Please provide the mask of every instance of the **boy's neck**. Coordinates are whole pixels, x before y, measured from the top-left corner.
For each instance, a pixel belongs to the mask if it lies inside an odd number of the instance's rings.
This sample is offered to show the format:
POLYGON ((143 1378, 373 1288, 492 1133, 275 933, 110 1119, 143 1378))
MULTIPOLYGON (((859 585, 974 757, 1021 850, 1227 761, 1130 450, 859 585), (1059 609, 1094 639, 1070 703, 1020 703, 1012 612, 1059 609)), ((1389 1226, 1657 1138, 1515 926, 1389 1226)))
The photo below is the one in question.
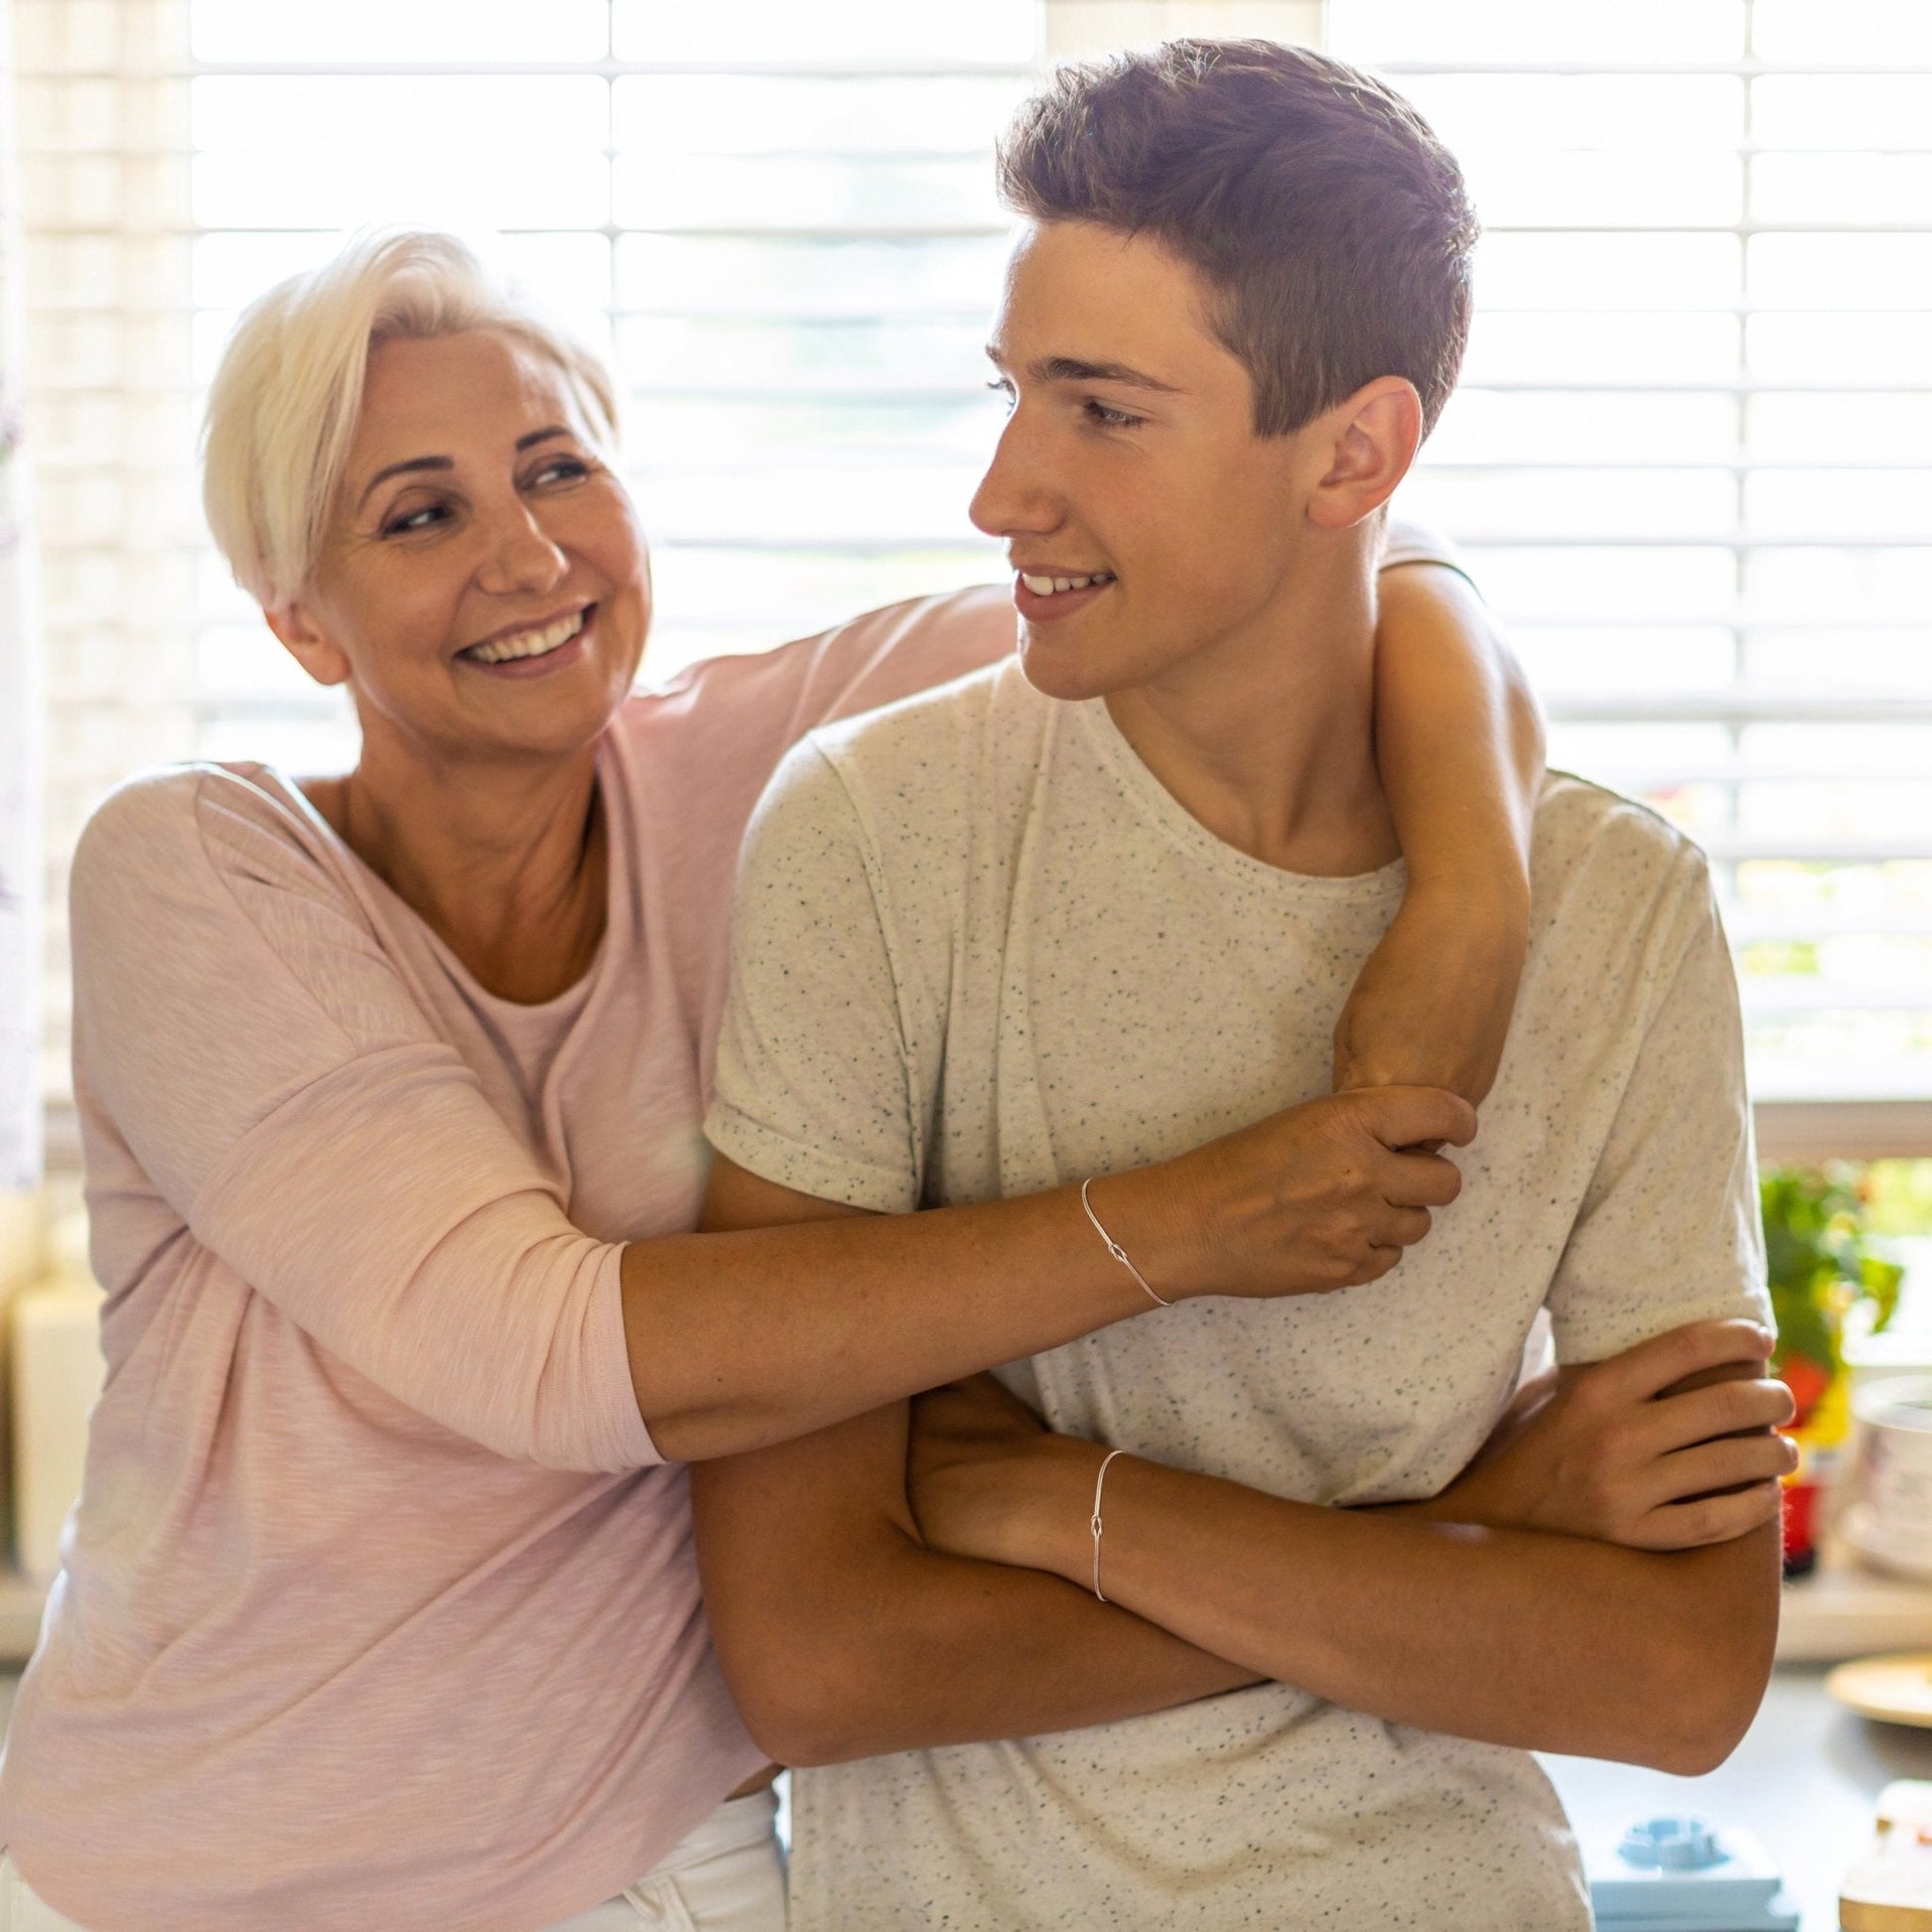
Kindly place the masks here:
POLYGON ((1112 721, 1163 786, 1214 836, 1268 865, 1311 876, 1348 877, 1376 870, 1399 857, 1400 846, 1374 760, 1374 554, 1350 545, 1321 560, 1292 601, 1240 635, 1229 637, 1155 680, 1106 695, 1112 721))

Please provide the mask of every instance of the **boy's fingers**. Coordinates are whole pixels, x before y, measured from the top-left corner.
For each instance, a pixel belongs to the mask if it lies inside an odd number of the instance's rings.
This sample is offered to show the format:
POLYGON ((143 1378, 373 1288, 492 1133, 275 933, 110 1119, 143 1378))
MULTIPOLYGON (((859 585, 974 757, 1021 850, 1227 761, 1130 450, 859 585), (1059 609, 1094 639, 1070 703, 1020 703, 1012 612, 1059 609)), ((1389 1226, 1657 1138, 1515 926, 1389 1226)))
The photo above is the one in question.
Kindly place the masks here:
POLYGON ((1775 1519, 1780 1506, 1780 1489, 1776 1481, 1766 1481, 1731 1495, 1708 1496, 1692 1501, 1668 1505, 1654 1512, 1647 1522, 1646 1547, 1659 1550, 1692 1548, 1733 1540, 1775 1519))
POLYGON ((1789 1472, 1796 1459, 1796 1449, 1784 1436, 1761 1436, 1709 1443, 1665 1456, 1658 1466, 1658 1505, 1683 1502, 1717 1492, 1774 1480, 1789 1472))
POLYGON ((1655 1398, 1644 1412, 1639 1438, 1648 1452, 1660 1455, 1721 1437, 1779 1429, 1791 1421, 1796 1408, 1787 1386, 1773 1377, 1748 1380, 1722 1380, 1689 1392, 1655 1398))
POLYGON ((1743 1318, 1728 1318, 1688 1324, 1656 1336, 1593 1365, 1588 1373, 1610 1400, 1642 1401, 1658 1395, 1694 1375, 1742 1363, 1766 1361, 1774 1339, 1762 1325, 1743 1318))

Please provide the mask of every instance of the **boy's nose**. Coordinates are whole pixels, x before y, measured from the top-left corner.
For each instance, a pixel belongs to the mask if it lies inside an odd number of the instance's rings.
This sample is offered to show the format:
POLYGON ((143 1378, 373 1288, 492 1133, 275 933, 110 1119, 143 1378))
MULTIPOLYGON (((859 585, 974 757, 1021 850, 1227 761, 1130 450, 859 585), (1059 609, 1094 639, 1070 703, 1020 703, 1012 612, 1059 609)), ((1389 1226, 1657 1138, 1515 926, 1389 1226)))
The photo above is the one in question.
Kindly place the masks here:
POLYGON ((1061 519, 1058 504, 1031 439, 1023 432, 1017 413, 1007 424, 969 506, 969 516, 976 527, 987 535, 1004 538, 1016 533, 1035 534, 1052 530, 1061 519))

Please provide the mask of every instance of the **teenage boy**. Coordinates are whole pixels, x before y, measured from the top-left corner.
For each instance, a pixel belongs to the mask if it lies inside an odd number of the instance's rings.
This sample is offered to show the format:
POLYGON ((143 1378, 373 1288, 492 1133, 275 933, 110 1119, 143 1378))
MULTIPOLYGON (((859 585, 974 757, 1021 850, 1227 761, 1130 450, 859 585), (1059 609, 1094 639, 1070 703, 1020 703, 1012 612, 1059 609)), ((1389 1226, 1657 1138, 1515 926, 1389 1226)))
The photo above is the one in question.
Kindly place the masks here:
MULTIPOLYGON (((1784 1460, 1759 1382, 1639 1401, 1725 1349, 1657 1335, 1702 1317, 1764 1318, 1734 989, 1701 855, 1651 813, 1575 779, 1552 778, 1536 811, 1531 941, 1508 1048, 1455 1203, 1395 1272, 1370 1285, 1266 1305, 1207 1298, 1127 1322, 1001 1372, 1046 1428, 985 1388, 933 1398, 911 1449, 904 1406, 693 1474, 701 1555, 720 1655, 756 1735, 799 1763, 793 1881, 797 1932, 878 1927, 1587 1927, 1589 1911, 1563 1814, 1529 1746, 1706 1769, 1741 1734, 1769 1670, 1778 1578, 1768 1487, 1784 1460), (1519 1444, 1456 1482, 1510 1404, 1526 1334, 1547 1309, 1570 1383, 1519 1444), (1601 1523, 1587 1505, 1620 1457, 1641 1464, 1601 1523), (1588 1432, 1619 1401, 1628 1426, 1588 1432)), ((806 742, 773 780, 745 855, 713 1136, 712 1226, 981 1199, 1088 1177, 1099 1241, 1111 1173, 1326 1090, 1335 1012, 1402 896, 1402 868, 1371 745, 1374 585, 1384 507, 1452 387, 1466 332, 1473 221, 1453 161, 1398 95, 1337 62, 1264 43, 1192 43, 1062 72, 1008 136, 1002 186, 1024 221, 990 349, 1012 415, 973 512, 1011 551, 1022 658, 806 742)))

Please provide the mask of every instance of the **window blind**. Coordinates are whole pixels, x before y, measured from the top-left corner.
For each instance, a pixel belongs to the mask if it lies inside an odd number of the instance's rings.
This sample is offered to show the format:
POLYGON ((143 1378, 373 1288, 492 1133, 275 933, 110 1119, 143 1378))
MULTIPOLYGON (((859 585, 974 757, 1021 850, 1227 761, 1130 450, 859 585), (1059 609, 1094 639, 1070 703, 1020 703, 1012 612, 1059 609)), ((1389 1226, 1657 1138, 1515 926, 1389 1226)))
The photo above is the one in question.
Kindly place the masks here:
POLYGON ((1416 101, 1464 164, 1482 219, 1477 318, 1463 383, 1424 456, 1417 501, 1465 542, 1486 593, 1518 637, 1552 713, 1554 761, 1644 798, 1703 842, 1715 862, 1743 988, 1755 1092, 1769 1101, 1922 1101, 1932 1096, 1932 18, 1910 0, 1620 0, 1616 7, 1553 7, 1536 0, 1329 0, 1330 47, 1387 74, 1416 101))

